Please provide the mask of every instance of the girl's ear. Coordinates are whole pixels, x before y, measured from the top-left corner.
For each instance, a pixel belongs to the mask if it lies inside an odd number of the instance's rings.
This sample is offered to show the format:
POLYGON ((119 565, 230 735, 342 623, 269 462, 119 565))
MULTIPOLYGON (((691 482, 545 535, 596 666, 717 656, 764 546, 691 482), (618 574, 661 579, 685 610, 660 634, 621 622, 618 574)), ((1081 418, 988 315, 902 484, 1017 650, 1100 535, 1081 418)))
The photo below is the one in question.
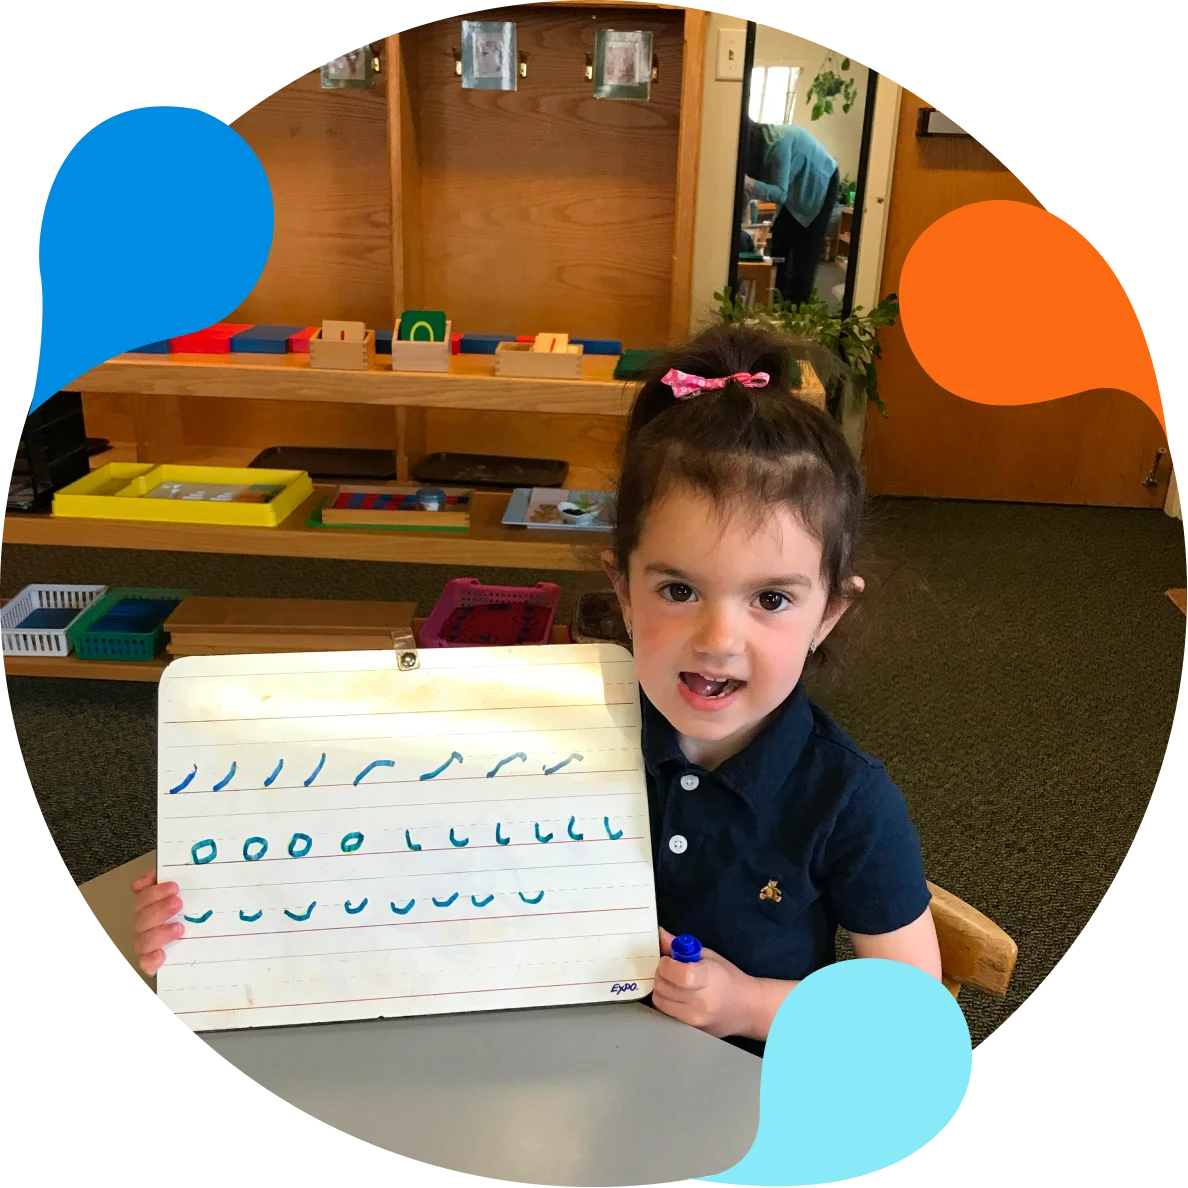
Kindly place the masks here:
POLYGON ((828 604, 814 639, 818 645, 825 640, 851 605, 863 591, 865 587, 864 579, 856 575, 849 580, 847 591, 842 596, 833 598, 828 604))
POLYGON ((627 581, 625 577, 618 568, 613 550, 607 549, 601 553, 601 562, 603 570, 610 582, 616 594, 625 620, 630 622, 630 606, 627 581))

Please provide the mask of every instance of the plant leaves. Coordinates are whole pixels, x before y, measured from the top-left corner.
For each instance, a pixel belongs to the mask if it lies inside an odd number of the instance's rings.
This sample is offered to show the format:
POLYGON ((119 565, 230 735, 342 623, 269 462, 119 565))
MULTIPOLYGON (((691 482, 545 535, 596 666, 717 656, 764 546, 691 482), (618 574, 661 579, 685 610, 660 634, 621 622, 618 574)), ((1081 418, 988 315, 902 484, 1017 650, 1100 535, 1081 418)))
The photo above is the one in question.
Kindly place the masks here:
POLYGON ((848 57, 843 59, 840 65, 840 69, 843 71, 849 70, 851 67, 850 59, 848 57))

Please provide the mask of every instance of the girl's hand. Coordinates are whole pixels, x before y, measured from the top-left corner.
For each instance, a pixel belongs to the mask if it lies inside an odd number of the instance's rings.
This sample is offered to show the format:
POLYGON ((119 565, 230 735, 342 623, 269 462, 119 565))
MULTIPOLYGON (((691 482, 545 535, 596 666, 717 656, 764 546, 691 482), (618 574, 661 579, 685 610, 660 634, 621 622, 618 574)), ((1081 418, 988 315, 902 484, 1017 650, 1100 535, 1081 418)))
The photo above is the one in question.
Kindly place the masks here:
POLYGON ((766 1037, 766 1027, 762 1036, 755 1036, 761 981, 747 975, 721 956, 706 948, 702 948, 700 960, 695 963, 681 963, 671 957, 672 934, 660 928, 661 956, 657 970, 652 1001, 655 1006, 668 1015, 719 1038, 730 1036, 766 1037))
POLYGON ((156 871, 152 870, 134 881, 131 886, 134 896, 134 949, 138 956, 140 967, 147 976, 153 976, 165 961, 164 946, 180 937, 184 932, 184 925, 181 921, 168 922, 183 909, 178 886, 172 882, 157 884, 156 871))

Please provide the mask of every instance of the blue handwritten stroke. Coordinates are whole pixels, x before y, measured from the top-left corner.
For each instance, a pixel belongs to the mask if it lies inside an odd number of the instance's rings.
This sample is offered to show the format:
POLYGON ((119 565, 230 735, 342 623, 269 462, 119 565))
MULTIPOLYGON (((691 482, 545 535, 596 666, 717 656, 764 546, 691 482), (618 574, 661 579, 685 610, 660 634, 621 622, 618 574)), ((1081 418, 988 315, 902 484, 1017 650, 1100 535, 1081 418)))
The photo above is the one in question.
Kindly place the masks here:
POLYGON ((300 858, 308 855, 312 847, 313 841, 311 836, 302 832, 296 832, 292 836, 288 845, 288 853, 291 857, 300 858))
POLYGON ((567 833, 571 840, 578 841, 584 840, 584 833, 575 832, 574 827, 576 820, 575 815, 570 817, 567 827, 567 833))
POLYGON ((191 848, 191 860, 198 865, 206 864, 213 861, 217 855, 217 846, 214 840, 208 838, 194 843, 191 848), (200 849, 208 851, 203 857, 198 856, 200 849))
POLYGON ((303 912, 295 913, 285 909, 284 914, 294 921, 301 922, 308 921, 316 905, 316 900, 310 904, 303 912))
POLYGON ((262 918, 263 913, 262 909, 257 910, 254 914, 250 915, 245 913, 241 908, 239 911, 239 917, 241 921, 248 922, 255 922, 262 918))
POLYGON ((623 830, 612 831, 610 826, 609 817, 604 817, 604 828, 610 840, 618 840, 622 838, 624 834, 623 830))
POLYGON ((451 845, 459 848, 464 847, 469 844, 469 838, 456 838, 454 829, 451 827, 449 834, 449 838, 451 845))
POLYGON ((543 900, 544 892, 542 889, 535 897, 531 897, 525 896, 523 892, 519 892, 519 897, 527 904, 538 904, 543 900))
POLYGON ((191 772, 186 776, 175 786, 168 790, 170 794, 181 792, 192 783, 196 776, 198 769, 196 763, 191 772))
POLYGON ((552 832, 542 836, 539 823, 536 823, 534 827, 535 837, 538 842, 545 843, 550 842, 554 835, 552 832))
POLYGON ((410 899, 404 907, 397 907, 394 902, 390 903, 391 911, 397 914, 404 915, 411 911, 415 903, 415 899, 410 899))
POLYGON ((204 923, 212 917, 213 913, 213 909, 208 909, 205 913, 196 917, 187 915, 183 915, 183 919, 188 922, 196 924, 204 923))
POLYGON ((508 845, 511 839, 502 835, 501 828, 501 823, 497 822, 495 832, 495 839, 497 844, 503 846, 508 845))
POLYGON ((322 753, 318 763, 308 778, 303 781, 303 785, 307 787, 311 786, 321 771, 326 761, 326 754, 322 753))
POLYGON ((453 904, 458 899, 458 893, 454 892, 446 900, 440 900, 433 896, 432 903, 439 908, 444 908, 453 904))
POLYGON ((572 753, 570 756, 552 766, 543 766, 542 770, 545 775, 552 775, 566 766, 573 761, 582 762, 584 757, 578 753, 572 753))
POLYGON ((410 832, 407 828, 405 831, 405 838, 407 847, 412 851, 419 851, 423 848, 421 844, 412 842, 410 832))
POLYGON ((344 903, 344 908, 347 913, 352 915, 360 913, 368 905, 368 900, 365 896, 357 905, 353 905, 349 900, 344 903))
POLYGON ((343 853, 352 853, 360 849, 364 840, 363 832, 353 831, 344 835, 340 843, 340 847, 343 853))
POLYGON ((277 764, 271 775, 266 778, 262 783, 265 788, 271 787, 281 772, 284 764, 283 757, 277 764))
POLYGON ((472 895, 470 898, 474 907, 481 908, 490 904, 494 898, 494 894, 488 894, 484 899, 480 900, 472 895))
POLYGON ((418 778, 422 781, 434 779, 448 768, 454 762, 463 763, 463 757, 459 752, 454 751, 447 760, 435 769, 429 772, 423 774, 418 778))
POLYGON ((394 760, 386 759, 373 760, 365 766, 354 779, 353 785, 357 786, 374 768, 385 767, 391 768, 395 766, 394 760))
POLYGON ((212 790, 216 792, 220 791, 226 787, 231 781, 235 775, 237 770, 237 763, 233 761, 230 769, 225 777, 213 786, 212 790))
POLYGON ((253 836, 245 840, 242 851, 243 858, 247 861, 259 861, 268 851, 268 840, 260 836, 253 836), (255 852, 248 852, 251 847, 256 847, 255 852))
POLYGON ((517 759, 527 763, 527 756, 523 751, 512 754, 496 763, 492 770, 487 773, 487 778, 493 778, 503 766, 517 759))

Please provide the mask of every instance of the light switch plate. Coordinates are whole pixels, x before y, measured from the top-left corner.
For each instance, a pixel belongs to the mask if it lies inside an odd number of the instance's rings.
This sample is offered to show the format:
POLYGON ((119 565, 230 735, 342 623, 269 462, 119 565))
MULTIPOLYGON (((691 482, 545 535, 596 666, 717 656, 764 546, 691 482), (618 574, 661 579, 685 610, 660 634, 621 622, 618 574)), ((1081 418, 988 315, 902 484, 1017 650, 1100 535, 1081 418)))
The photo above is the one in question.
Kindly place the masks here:
POLYGON ((743 77, 746 37, 746 29, 720 29, 718 39, 715 77, 719 81, 742 81, 743 77))

